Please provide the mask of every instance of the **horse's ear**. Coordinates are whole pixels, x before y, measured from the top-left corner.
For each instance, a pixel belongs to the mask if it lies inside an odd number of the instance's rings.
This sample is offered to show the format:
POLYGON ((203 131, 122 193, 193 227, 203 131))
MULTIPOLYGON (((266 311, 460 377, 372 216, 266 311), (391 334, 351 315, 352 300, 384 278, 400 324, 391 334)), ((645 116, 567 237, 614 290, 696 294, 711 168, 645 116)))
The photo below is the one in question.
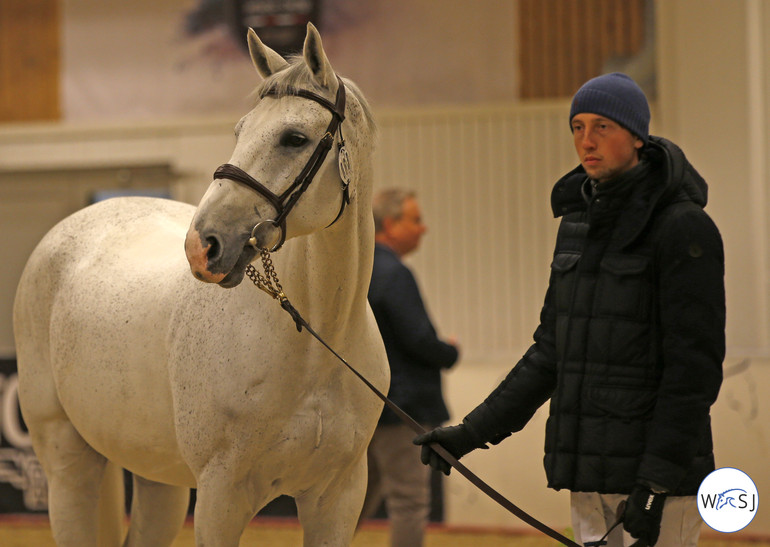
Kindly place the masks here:
POLYGON ((264 44, 259 38, 253 28, 248 28, 248 45, 251 58, 254 65, 258 73, 264 78, 266 78, 288 66, 288 62, 276 52, 264 44))
POLYGON ((328 89, 335 90, 337 82, 334 71, 324 51, 320 35, 317 29, 312 23, 308 22, 307 27, 307 32, 304 44, 303 55, 305 62, 320 85, 328 89))

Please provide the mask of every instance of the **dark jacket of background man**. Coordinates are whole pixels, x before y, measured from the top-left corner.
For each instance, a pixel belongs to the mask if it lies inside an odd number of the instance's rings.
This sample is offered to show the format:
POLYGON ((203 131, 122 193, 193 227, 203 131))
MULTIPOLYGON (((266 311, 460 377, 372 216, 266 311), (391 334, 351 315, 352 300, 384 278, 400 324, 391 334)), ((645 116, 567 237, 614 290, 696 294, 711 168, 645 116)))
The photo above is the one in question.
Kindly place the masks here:
MULTIPOLYGON (((382 335, 391 369, 391 382, 389 398, 421 424, 438 425, 448 420, 449 416, 442 396, 441 385, 441 370, 452 366, 458 360, 458 352, 455 347, 439 339, 426 310, 415 278, 409 269, 387 245, 376 243, 374 265, 368 298, 382 335)), ((380 419, 381 424, 399 424, 399 418, 386 406, 380 419)))

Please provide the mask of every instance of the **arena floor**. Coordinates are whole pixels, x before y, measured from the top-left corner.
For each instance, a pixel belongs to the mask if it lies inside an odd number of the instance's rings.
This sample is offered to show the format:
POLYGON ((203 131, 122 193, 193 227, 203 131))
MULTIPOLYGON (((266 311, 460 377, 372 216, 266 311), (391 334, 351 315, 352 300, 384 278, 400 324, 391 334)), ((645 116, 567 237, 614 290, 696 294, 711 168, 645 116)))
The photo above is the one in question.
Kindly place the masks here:
MULTIPOLYGON (((538 535, 524 535, 509 531, 472 530, 432 525, 426 536, 425 547, 558 547, 557 543, 549 538, 538 535)), ((16 516, 0 515, 0 547, 56 547, 45 516, 16 516)), ((302 532, 294 519, 262 519, 258 518, 247 528, 242 537, 240 547, 298 547, 302 545, 302 532)), ((389 547, 387 526, 377 522, 365 524, 355 538, 352 547, 389 547)), ((710 535, 700 540, 699 547, 770 547, 770 540, 761 540, 724 535, 717 536, 710 535)), ((192 523, 188 521, 172 547, 194 547, 192 523)))

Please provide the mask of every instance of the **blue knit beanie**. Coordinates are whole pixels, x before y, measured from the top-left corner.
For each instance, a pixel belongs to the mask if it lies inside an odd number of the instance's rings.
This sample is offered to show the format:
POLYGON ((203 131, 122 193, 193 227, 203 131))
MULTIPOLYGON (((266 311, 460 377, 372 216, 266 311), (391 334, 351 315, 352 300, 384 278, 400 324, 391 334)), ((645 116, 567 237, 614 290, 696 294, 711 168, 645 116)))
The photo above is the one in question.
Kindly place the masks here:
POLYGON ((620 124, 647 144, 649 137, 650 110, 646 97, 643 91, 631 78, 624 74, 616 72, 596 77, 585 83, 577 92, 573 98, 570 111, 570 128, 573 117, 580 113, 591 113, 604 116, 620 124))

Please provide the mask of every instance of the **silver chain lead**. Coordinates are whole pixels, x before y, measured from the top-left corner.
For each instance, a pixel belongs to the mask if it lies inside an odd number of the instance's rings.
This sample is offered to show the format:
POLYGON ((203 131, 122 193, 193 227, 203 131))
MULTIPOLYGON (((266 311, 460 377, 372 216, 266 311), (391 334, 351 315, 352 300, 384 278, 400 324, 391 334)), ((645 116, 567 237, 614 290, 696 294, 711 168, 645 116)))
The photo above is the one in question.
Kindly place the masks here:
POLYGON ((270 295, 274 298, 282 301, 286 299, 285 295, 276 273, 270 256, 270 252, 265 248, 260 251, 262 261, 262 265, 265 273, 264 277, 252 264, 247 265, 245 272, 246 274, 256 287, 262 290, 270 295))

